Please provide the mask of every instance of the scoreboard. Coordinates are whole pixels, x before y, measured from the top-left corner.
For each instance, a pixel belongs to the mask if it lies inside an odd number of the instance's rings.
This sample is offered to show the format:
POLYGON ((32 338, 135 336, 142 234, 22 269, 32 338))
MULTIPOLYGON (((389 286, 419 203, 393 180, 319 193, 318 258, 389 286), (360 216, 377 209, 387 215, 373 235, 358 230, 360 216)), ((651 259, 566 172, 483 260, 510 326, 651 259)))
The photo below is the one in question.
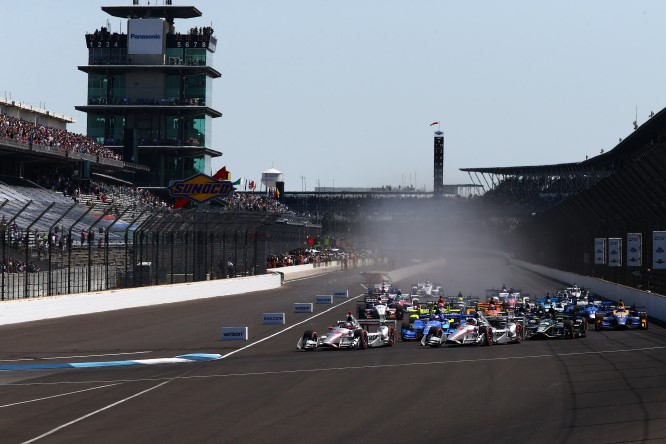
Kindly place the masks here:
MULTIPOLYGON (((211 52, 215 52, 217 41, 216 37, 210 34, 166 34, 166 48, 201 49, 206 49, 211 52)), ((128 48, 128 38, 127 34, 111 33, 98 33, 96 34, 86 34, 86 44, 89 49, 102 48, 128 48)))

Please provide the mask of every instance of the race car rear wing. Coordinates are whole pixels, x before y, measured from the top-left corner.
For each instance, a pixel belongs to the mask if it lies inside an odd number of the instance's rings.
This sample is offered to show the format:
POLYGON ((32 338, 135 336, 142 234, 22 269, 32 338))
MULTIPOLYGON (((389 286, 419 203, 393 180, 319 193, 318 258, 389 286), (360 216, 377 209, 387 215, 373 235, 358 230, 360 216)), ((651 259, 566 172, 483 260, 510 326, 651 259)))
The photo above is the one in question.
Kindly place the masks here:
POLYGON ((397 320, 391 320, 369 319, 361 319, 357 321, 361 327, 366 330, 370 330, 368 329, 373 326, 376 328, 381 325, 385 325, 391 327, 391 326, 395 329, 397 326, 397 320))

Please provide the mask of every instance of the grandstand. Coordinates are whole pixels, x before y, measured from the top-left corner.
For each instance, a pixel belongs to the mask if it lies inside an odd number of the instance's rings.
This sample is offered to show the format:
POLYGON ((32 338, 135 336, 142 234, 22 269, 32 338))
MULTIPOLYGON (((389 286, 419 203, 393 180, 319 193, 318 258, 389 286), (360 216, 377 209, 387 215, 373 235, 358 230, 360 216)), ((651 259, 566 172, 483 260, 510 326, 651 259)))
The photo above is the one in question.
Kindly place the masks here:
POLYGON ((131 177, 148 171, 148 167, 128 162, 90 138, 68 132, 63 125, 50 127, 14 104, 3 104, 0 120, 0 230, 3 273, 0 284, 0 300, 97 290, 126 286, 147 285, 228 277, 228 268, 217 266, 232 259, 234 276, 266 272, 267 251, 290 251, 308 236, 318 236, 321 227, 288 211, 283 205, 258 193, 239 193, 226 201, 185 210, 173 211, 166 200, 117 176, 131 177))
MULTIPOLYGON (((660 263, 656 264, 652 239, 654 231, 666 230, 666 110, 662 110, 643 124, 611 150, 582 162, 552 165, 485 168, 462 168, 487 190, 480 201, 482 205, 495 205, 510 209, 517 222, 507 242, 507 247, 519 257, 528 261, 567 271, 604 278, 615 282, 666 294, 666 274, 660 263), (642 237, 642 261, 612 267, 607 264, 595 264, 594 243, 596 238, 626 238, 628 233, 640 233, 642 237)), ((620 256, 626 258, 626 241, 620 256)))

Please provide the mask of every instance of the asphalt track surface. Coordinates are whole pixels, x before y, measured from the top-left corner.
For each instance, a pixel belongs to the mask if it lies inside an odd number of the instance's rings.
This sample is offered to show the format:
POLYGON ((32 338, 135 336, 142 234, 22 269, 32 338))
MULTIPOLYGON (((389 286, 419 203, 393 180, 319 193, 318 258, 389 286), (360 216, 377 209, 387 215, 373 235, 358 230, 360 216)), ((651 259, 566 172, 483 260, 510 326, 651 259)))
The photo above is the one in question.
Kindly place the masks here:
MULTIPOLYGON (((414 343, 396 341, 395 347, 353 351, 296 351, 295 344, 306 328, 323 331, 357 304, 351 297, 362 294, 358 269, 291 282, 276 290, 229 297, 41 321, 0 327, 0 365, 163 358, 193 353, 220 353, 223 359, 206 362, 125 367, 0 371, 0 443, 60 443, 83 442, 108 443, 397 443, 425 442, 574 443, 666 442, 666 340, 664 329, 652 323, 647 331, 593 332, 581 339, 529 341, 513 345, 426 348, 414 343), (316 294, 329 293, 336 288, 349 288, 350 299, 316 306, 314 314, 291 314, 293 302, 314 302, 316 294), (250 341, 219 341, 220 326, 249 326, 250 341), (261 325, 261 313, 286 312, 287 325, 261 325)), ((493 257, 457 256, 433 267, 421 269, 397 282, 404 288, 427 279, 443 283, 447 293, 483 294, 485 289, 506 284, 540 296, 562 285, 493 257)))

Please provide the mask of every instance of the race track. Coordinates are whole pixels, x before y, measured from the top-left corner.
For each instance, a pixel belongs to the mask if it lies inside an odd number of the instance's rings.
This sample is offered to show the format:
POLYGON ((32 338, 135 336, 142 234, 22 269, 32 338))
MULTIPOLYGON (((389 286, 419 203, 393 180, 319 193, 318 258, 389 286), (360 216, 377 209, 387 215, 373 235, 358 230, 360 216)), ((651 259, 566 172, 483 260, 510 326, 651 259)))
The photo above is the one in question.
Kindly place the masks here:
MULTIPOLYGON (((358 269, 290 282, 278 290, 198 301, 41 321, 0 327, 0 365, 33 365, 170 358, 187 354, 220 354, 223 358, 213 361, 108 367, 0 371, 0 435, 3 443, 43 442, 148 443, 409 443, 413 442, 576 443, 666 442, 666 336, 663 328, 652 323, 647 331, 589 332, 586 338, 571 340, 529 341, 514 345, 426 348, 418 344, 397 341, 395 347, 357 351, 296 351, 295 344, 305 329, 323 330, 357 306, 352 296, 363 294, 358 269), (350 300, 335 300, 333 305, 315 305, 315 314, 293 314, 293 302, 314 302, 316 294, 326 294, 337 288, 349 288, 350 300), (221 326, 249 326, 249 342, 219 340, 221 326), (287 325, 261 325, 261 313, 286 312, 287 325)), ((506 284, 538 296, 563 285, 508 264, 501 257, 458 256, 404 275, 398 284, 407 290, 412 282, 428 280, 442 282, 447 293, 483 294, 486 289, 506 284)))

